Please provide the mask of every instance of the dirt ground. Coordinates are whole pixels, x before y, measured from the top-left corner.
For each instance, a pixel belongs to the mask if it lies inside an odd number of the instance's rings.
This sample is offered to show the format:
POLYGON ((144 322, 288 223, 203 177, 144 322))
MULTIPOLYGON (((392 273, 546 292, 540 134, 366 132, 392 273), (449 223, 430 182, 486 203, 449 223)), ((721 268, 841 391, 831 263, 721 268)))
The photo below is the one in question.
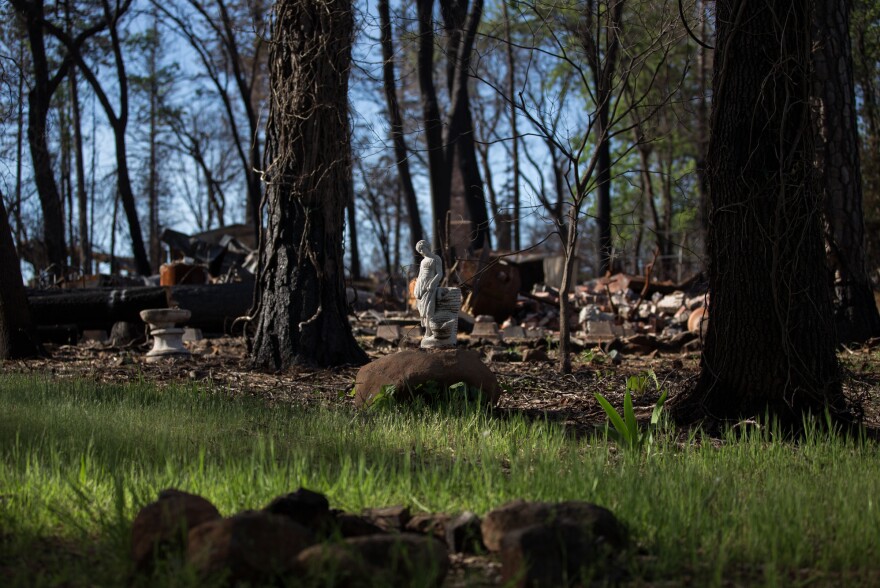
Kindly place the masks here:
MULTIPOLYGON (((114 383, 149 380, 160 386, 171 383, 204 382, 231 396, 255 396, 270 402, 333 406, 353 405, 347 393, 353 388, 357 367, 328 370, 303 368, 276 373, 263 372, 250 369, 244 339, 225 337, 186 343, 194 355, 190 358, 147 363, 144 358, 148 344, 125 348, 113 347, 94 342, 50 347, 51 358, 6 362, 4 371, 46 374, 60 378, 83 378, 99 382, 114 383)), ((548 353, 549 361, 500 361, 491 359, 524 351, 512 345, 495 346, 476 346, 506 391, 498 405, 499 410, 550 419, 583 433, 605 424, 606 417, 593 396, 598 391, 617 406, 621 405, 628 377, 653 371, 660 385, 672 397, 694 384, 699 373, 699 353, 659 355, 652 357, 626 356, 616 365, 597 348, 575 355, 571 374, 559 374, 552 346, 548 353)), ((866 425, 880 427, 880 346, 841 350, 840 357, 845 374, 844 390, 849 399, 864 407, 866 425)), ((647 418, 660 393, 650 380, 645 392, 634 397, 637 416, 647 418)), ((395 347, 376 347, 370 338, 360 341, 372 359, 395 351, 395 347)))

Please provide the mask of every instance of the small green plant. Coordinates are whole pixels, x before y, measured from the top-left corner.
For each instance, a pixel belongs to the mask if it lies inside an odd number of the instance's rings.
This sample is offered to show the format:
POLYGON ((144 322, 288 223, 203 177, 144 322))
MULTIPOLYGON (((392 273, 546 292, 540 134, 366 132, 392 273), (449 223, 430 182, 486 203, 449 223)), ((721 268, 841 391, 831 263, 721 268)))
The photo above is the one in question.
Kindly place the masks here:
POLYGON ((386 384, 381 387, 378 393, 374 395, 370 401, 369 408, 372 410, 381 410, 390 407, 395 401, 396 391, 396 387, 390 384, 386 384))
POLYGON ((582 363, 589 364, 600 364, 604 363, 605 359, 603 355, 597 353, 595 348, 593 349, 586 349, 580 353, 580 359, 582 363))
POLYGON ((660 389, 659 382, 654 371, 649 369, 647 372, 637 375, 630 376, 626 381, 626 390, 637 397, 645 393, 648 387, 649 381, 653 381, 656 389, 660 389))
MULTIPOLYGON (((667 391, 663 390, 653 409, 649 426, 643 431, 639 426, 634 413, 632 398, 634 391, 644 392, 650 375, 646 375, 628 377, 624 399, 623 414, 621 415, 602 394, 596 392, 595 397, 607 415, 613 427, 607 432, 620 446, 637 453, 646 448, 649 454, 654 444, 654 431, 659 425, 664 404, 667 397, 667 391)), ((659 388, 656 377, 651 371, 655 385, 659 388)))
MULTIPOLYGON (((446 403, 451 404, 480 405, 484 399, 481 389, 459 382, 445 387, 432 379, 422 384, 416 385, 412 391, 413 402, 433 405, 446 403)), ((371 399, 369 407, 372 410, 385 410, 397 404, 400 399, 398 391, 394 385, 383 385, 377 394, 371 399)))

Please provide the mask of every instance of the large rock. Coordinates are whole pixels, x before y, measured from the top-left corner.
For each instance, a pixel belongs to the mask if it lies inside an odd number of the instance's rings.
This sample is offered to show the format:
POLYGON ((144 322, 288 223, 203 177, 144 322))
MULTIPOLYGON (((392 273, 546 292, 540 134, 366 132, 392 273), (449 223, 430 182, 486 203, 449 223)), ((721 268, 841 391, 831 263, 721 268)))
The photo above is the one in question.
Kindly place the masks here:
POLYGON ((405 531, 415 533, 431 536, 441 541, 446 542, 446 526, 450 520, 449 515, 442 513, 422 513, 413 516, 406 524, 405 531))
POLYGON ((334 518, 329 509, 329 501, 323 494, 299 487, 297 491, 274 499, 262 510, 275 514, 284 516, 320 535, 324 535, 331 531, 334 524, 334 518))
POLYGON ((471 511, 466 511, 446 525, 446 542, 450 551, 456 553, 482 553, 486 551, 482 539, 481 522, 479 517, 471 511))
POLYGON ((336 513, 334 519, 333 534, 345 538, 357 537, 376 534, 380 534, 386 531, 369 520, 363 517, 347 513, 336 513))
POLYGON ((362 512, 363 517, 385 531, 399 532, 404 530, 411 518, 411 514, 409 508, 403 505, 394 505, 392 506, 366 509, 362 512))
POLYGON ((340 543, 328 543, 316 545, 301 552, 297 559, 301 573, 312 578, 321 577, 319 585, 342 587, 373 586, 405 587, 416 586, 440 586, 449 569, 449 560, 446 548, 442 543, 431 537, 409 533, 376 535, 347 539, 340 543))
POLYGON ((188 537, 187 562, 203 577, 213 577, 213 582, 222 577, 228 584, 246 583, 260 584, 283 575, 293 570, 296 565, 296 557, 300 552, 314 543, 314 536, 308 529, 286 517, 262 511, 245 511, 232 517, 205 523, 191 530, 188 537))
POLYGON ((581 526, 566 520, 545 524, 541 523, 518 529, 506 534, 501 543, 502 582, 504 586, 520 588, 555 588, 579 584, 584 578, 582 572, 587 571, 589 575, 598 573, 604 561, 604 553, 594 543, 592 533, 581 526))
POLYGON ((368 406, 380 393, 384 386, 394 386, 396 400, 411 400, 417 387, 432 380, 445 387, 462 382, 482 391, 483 398, 492 404, 496 403, 501 393, 501 389, 494 374, 481 360, 477 352, 464 349, 442 350, 421 350, 403 350, 397 353, 380 358, 364 366, 358 371, 355 384, 355 404, 359 407, 368 406))
POLYGON ((375 581, 376 570, 365 561, 359 554, 343 543, 322 543, 310 547, 304 550, 298 555, 296 565, 296 574, 304 578, 306 585, 321 586, 325 588, 353 588, 368 587, 378 585, 375 581))
POLYGON ((627 543, 627 530, 608 509, 589 503, 580 501, 569 501, 557 503, 537 502, 529 502, 518 500, 506 504, 488 513, 483 519, 481 527, 484 543, 489 550, 496 552, 501 550, 503 537, 513 531, 538 524, 551 524, 557 522, 569 522, 583 528, 591 533, 596 543, 605 543, 615 549, 623 549, 627 543))
POLYGON ((142 571, 150 568, 154 560, 163 549, 183 549, 189 530, 203 523, 221 518, 219 511, 207 500, 199 496, 174 489, 167 489, 160 492, 158 500, 143 507, 137 514, 132 526, 132 546, 131 555, 136 569, 142 571))
POLYGON ((524 351, 522 358, 522 362, 531 363, 544 362, 551 361, 546 350, 542 348, 529 348, 524 351))
POLYGON ((126 347, 141 343, 146 341, 145 330, 145 325, 138 323, 119 321, 112 326, 109 338, 110 344, 116 347, 126 347))

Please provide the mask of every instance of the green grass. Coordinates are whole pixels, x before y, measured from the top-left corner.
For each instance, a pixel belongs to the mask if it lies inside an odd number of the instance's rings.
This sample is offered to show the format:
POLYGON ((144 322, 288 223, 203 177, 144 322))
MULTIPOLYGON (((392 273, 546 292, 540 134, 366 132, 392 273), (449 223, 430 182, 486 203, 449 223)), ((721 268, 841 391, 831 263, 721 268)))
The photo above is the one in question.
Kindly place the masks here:
MULTIPOLYGON (((688 582, 700 586, 721 585, 728 581, 751 585, 876 585, 880 580, 880 456, 876 444, 813 433, 797 444, 775 440, 765 427, 717 442, 675 444, 662 437, 649 456, 624 454, 602 438, 574 438, 557 425, 452 408, 392 410, 360 414, 344 409, 308 409, 225 396, 222 390, 181 386, 158 388, 150 383, 114 386, 4 374, 0 378, 0 585, 129 585, 128 553, 129 524, 140 506, 153 500, 160 489, 172 486, 206 496, 225 514, 266 505, 272 498, 302 486, 327 494, 333 507, 349 510, 403 503, 418 511, 486 511, 516 498, 554 501, 579 498, 608 507, 629 526, 637 547, 627 559, 634 585, 688 582)), ((187 579, 168 573, 162 583, 186 583, 187 579)))

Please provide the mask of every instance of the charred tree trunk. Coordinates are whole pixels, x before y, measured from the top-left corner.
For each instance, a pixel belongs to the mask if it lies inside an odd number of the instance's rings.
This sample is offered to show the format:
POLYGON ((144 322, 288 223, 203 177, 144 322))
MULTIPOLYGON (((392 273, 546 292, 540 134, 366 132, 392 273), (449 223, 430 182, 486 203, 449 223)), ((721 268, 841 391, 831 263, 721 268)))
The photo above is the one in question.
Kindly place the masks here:
POLYGON ((79 260, 85 274, 92 274, 92 257, 89 233, 89 201, 85 185, 85 166, 82 133, 82 126, 76 70, 72 69, 69 75, 73 118, 74 148, 76 159, 76 169, 77 183, 76 187, 78 216, 78 231, 80 255, 79 260))
POLYGON ((491 247, 488 210, 475 147, 473 118, 471 113, 468 86, 470 63, 477 31, 482 16, 483 0, 474 0, 468 12, 468 0, 441 0, 440 5, 448 37, 447 48, 447 81, 451 103, 444 135, 446 173, 449 179, 451 201, 453 191, 460 190, 470 217, 474 248, 491 247))
POLYGON ((513 250, 518 251, 522 248, 521 231, 521 211, 519 149, 518 123, 516 89, 516 65, 511 28, 511 22, 507 2, 502 2, 507 58, 507 99, 510 104, 510 116, 512 151, 512 178, 513 238, 513 250))
POLYGON ((333 366, 364 363, 367 358, 354 339, 347 318, 342 241, 345 210, 350 188, 350 135, 347 95, 354 21, 351 0, 278 0, 275 8, 269 64, 272 91, 268 119, 265 169, 268 222, 261 249, 255 300, 258 306, 256 333, 251 344, 253 365, 266 369, 282 369, 297 365, 333 366))
POLYGON ((598 144, 596 148, 598 152, 596 169, 597 179, 597 213, 596 218, 598 231, 599 275, 604 275, 612 270, 613 241, 612 236, 611 205, 611 164, 610 141, 608 137, 608 130, 610 102, 610 92, 603 97, 598 107, 597 119, 595 127, 595 134, 598 144))
POLYGON ((448 243, 448 236, 446 232, 447 218, 450 208, 450 179, 447 174, 443 142, 442 123, 433 76, 434 61, 433 0, 417 0, 418 24, 419 37, 417 55, 417 66, 423 113, 423 120, 426 145, 428 152, 428 163, 430 179, 432 208, 432 250, 441 251, 448 243))
MULTIPOLYGON (((643 197, 647 199, 651 214, 656 246, 660 254, 654 265, 654 275, 666 278, 668 274, 666 265, 668 261, 665 257, 667 251, 671 248, 667 240, 667 232, 666 217, 661 221, 656 202, 656 194, 650 166, 650 156, 653 148, 642 137, 636 139, 638 145, 637 149, 639 153, 641 166, 641 181, 643 197)), ((643 215, 644 207, 641 209, 643 215)), ((639 237, 639 247, 641 237, 639 237)), ((638 256, 638 246, 636 250, 638 256)))
MULTIPOLYGON (((104 7, 106 18, 111 23, 109 28, 119 87, 119 115, 115 116, 106 95, 101 101, 104 106, 114 132, 116 147, 117 176, 120 196, 129 226, 132 250, 138 273, 146 276, 151 274, 151 267, 144 243, 134 195, 131 184, 127 159, 126 132, 128 117, 128 78, 125 68, 119 32, 117 28, 122 11, 112 15, 109 3, 105 0, 104 7)), ((104 94, 97 79, 92 75, 88 75, 91 85, 99 97, 104 94)), ((81 68, 85 65, 81 56, 77 51, 76 58, 81 68)), ((130 5, 130 1, 124 5, 123 11, 130 5)))
POLYGON ((153 22, 151 34, 157 36, 157 41, 150 41, 147 58, 148 63, 149 121, 149 159, 148 163, 149 245, 149 256, 152 273, 159 274, 161 266, 163 250, 160 237, 159 155, 159 105, 158 60, 158 13, 154 7, 152 13, 153 22))
MULTIPOLYGON (((697 50, 697 65, 698 95, 696 111, 696 135, 695 145, 696 153, 695 162, 699 200, 699 216, 701 236, 705 247, 706 235, 708 228, 708 217, 709 195, 708 178, 706 172, 706 155, 709 137, 708 120, 708 102, 707 98, 708 90, 707 75, 710 57, 709 49, 702 45, 697 50)), ((708 19, 705 12, 704 0, 697 0, 696 5, 700 27, 700 35, 703 42, 708 44, 707 23, 708 19)))
POLYGON ((406 204, 407 214, 409 220, 411 252, 414 252, 416 243, 424 238, 424 232, 421 221, 418 204, 409 165, 408 152, 404 136, 403 120, 397 96, 393 44, 393 39, 389 5, 389 0, 379 0, 378 9, 380 20, 382 53, 383 57, 383 77, 386 105, 388 109, 399 183, 406 204))
POLYGON ((33 331, 28 303, 20 270, 19 260, 12 237, 8 214, 5 208, 3 195, 0 193, 0 270, 4 278, 0 281, 0 360, 31 356, 36 355, 39 351, 33 331))
POLYGON ((134 194, 131 183, 127 161, 127 154, 125 130, 127 116, 123 118, 111 121, 115 136, 117 171, 118 193, 128 223, 132 249, 138 273, 145 276, 151 275, 151 267, 144 243, 134 194))
POLYGON ((801 0, 772 0, 745 8, 743 0, 726 0, 717 2, 718 31, 713 81, 712 131, 707 159, 711 199, 708 240, 709 250, 710 321, 704 342, 701 373, 695 388, 679 397, 672 407, 679 422, 691 422, 699 418, 726 419, 761 416, 767 411, 785 425, 800 427, 804 413, 820 414, 827 408, 839 416, 845 409, 836 354, 831 294, 825 269, 821 225, 821 200, 812 180, 812 145, 809 101, 811 26, 809 10, 801 0))
POLYGON ((358 234, 356 215, 356 208, 354 184, 353 178, 350 178, 348 200, 346 207, 346 215, 349 233, 351 265, 350 270, 350 275, 352 280, 360 280, 362 275, 358 234))
POLYGON ((463 131, 455 144, 455 154, 452 159, 452 165, 458 166, 463 183, 465 200, 472 225, 472 233, 474 237, 473 248, 491 247, 491 234, 489 228, 489 219, 485 192, 477 157, 474 136, 474 126, 468 98, 466 96, 463 116, 465 117, 463 131))
POLYGON ((62 215, 66 223, 66 235, 65 240, 69 245, 68 255, 66 261, 66 266, 72 268, 78 265, 76 241, 76 235, 73 229, 73 165, 71 129, 72 125, 72 116, 70 108, 70 96, 68 91, 60 91, 55 109, 57 113, 58 141, 59 184, 62 204, 62 215))
POLYGON ((585 15, 586 19, 580 30, 580 39, 592 75, 596 105, 596 118, 593 130, 596 147, 596 217, 598 233, 598 248, 599 274, 603 275, 612 270, 613 241, 612 237, 611 186, 612 162, 610 148, 610 120, 612 113, 612 96, 620 46, 625 0, 612 0, 605 8, 604 12, 597 7, 597 13, 593 13, 594 6, 589 2, 585 15), (593 29, 592 20, 600 21, 604 18, 605 39, 603 44, 599 28, 593 29))
MULTIPOLYGON (((16 220, 16 225, 14 235, 14 242, 21 244, 23 236, 22 206, 23 168, 24 122, 24 75, 19 75, 17 85, 16 143, 16 169, 15 174, 14 213, 16 220)), ((18 60, 24 66, 25 39, 20 38, 18 43, 19 47, 18 60)))
POLYGON ((27 298, 31 312, 31 322, 36 326, 75 323, 79 329, 111 329, 114 323, 120 321, 141 323, 140 312, 145 309, 177 307, 190 310, 193 316, 186 322, 188 326, 216 333, 229 333, 233 323, 238 318, 246 315, 253 300, 254 285, 246 281, 222 284, 113 288, 40 289, 27 291, 27 298))
POLYGON ((835 311, 839 340, 844 343, 865 341, 880 334, 880 317, 867 275, 864 244, 865 231, 862 204, 862 187, 849 29, 849 3, 836 0, 813 0, 814 35, 812 100, 814 120, 815 160, 818 174, 819 188, 824 200, 826 252, 830 269, 834 273, 835 311))
POLYGON ((858 97, 858 116, 863 125, 863 131, 860 138, 862 173, 863 206, 865 210, 866 238, 866 256, 870 268, 876 268, 880 259, 880 197, 880 103, 880 64, 875 57, 874 33, 876 29, 876 20, 871 18, 869 13, 871 2, 853 2, 850 15, 853 58, 853 71, 858 97))
POLYGON ((49 262, 62 270, 66 260, 65 232, 61 198, 55 179, 48 141, 48 118, 52 96, 69 68, 69 61, 65 59, 59 71, 50 75, 43 28, 44 12, 43 0, 24 1, 17 0, 12 4, 24 22, 31 51, 33 72, 32 87, 28 95, 28 118, 27 139, 31 154, 35 181, 43 215, 43 239, 46 245, 49 262))
POLYGON ((119 34, 119 21, 131 6, 132 0, 126 0, 113 7, 105 0, 102 3, 104 20, 108 25, 118 84, 119 114, 115 112, 108 96, 93 70, 84 60, 81 48, 85 38, 83 34, 74 39, 66 32, 48 22, 43 21, 43 26, 54 36, 64 44, 69 56, 83 74, 95 93, 105 112, 114 134, 116 154, 118 192, 129 225, 132 249, 138 273, 145 276, 151 274, 151 268, 144 243, 134 193, 132 189, 127 159, 126 132, 128 117, 128 77, 125 66, 121 40, 119 34))
MULTIPOLYGON (((255 107, 254 92, 254 84, 256 80, 255 70, 252 70, 249 79, 243 68, 246 60, 241 57, 236 39, 235 26, 225 3, 221 0, 217 2, 223 31, 221 41, 230 57, 229 62, 235 82, 239 92, 247 120, 249 145, 248 150, 249 166, 245 168, 248 188, 246 214, 246 222, 254 226, 256 235, 260 234, 262 223, 260 208, 262 197, 262 187, 258 170, 261 164, 261 145, 259 137, 259 118, 255 107)), ((263 34, 256 34, 253 61, 258 64, 264 41, 263 34)), ((257 11, 253 14, 254 22, 259 23, 262 12, 260 3, 254 3, 253 7, 257 11)))

